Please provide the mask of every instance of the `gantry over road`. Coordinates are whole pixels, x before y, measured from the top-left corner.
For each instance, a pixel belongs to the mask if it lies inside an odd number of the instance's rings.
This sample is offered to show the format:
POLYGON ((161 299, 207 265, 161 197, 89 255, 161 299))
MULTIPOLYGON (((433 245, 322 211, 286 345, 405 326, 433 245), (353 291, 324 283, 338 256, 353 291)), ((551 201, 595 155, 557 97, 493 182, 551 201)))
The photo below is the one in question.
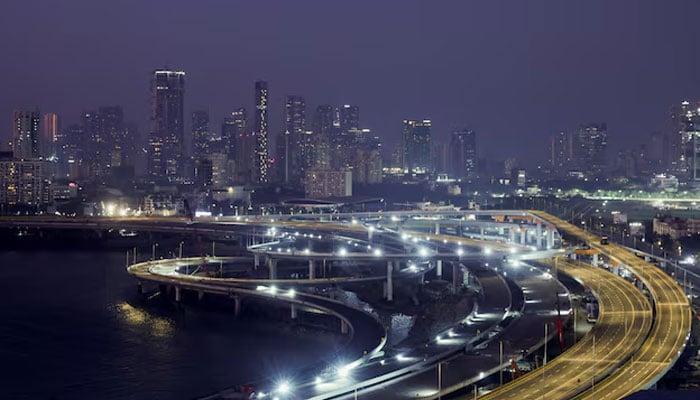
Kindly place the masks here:
POLYGON ((636 256, 629 251, 615 244, 600 245, 600 238, 581 229, 565 221, 543 212, 530 211, 534 214, 553 223, 561 230, 585 242, 611 259, 622 264, 639 278, 647 288, 651 297, 654 320, 650 333, 637 353, 617 371, 603 382, 585 393, 583 398, 598 399, 613 399, 622 398, 639 390, 650 388, 671 368, 682 352, 690 334, 692 314, 689 302, 680 286, 662 270, 636 256))

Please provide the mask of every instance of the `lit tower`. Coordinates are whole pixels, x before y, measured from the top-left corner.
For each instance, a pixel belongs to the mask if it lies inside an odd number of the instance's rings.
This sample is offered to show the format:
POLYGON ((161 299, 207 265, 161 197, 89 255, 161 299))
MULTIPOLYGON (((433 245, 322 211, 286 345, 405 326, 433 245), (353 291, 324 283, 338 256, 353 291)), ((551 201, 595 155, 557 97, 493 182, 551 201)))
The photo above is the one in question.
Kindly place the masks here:
POLYGON ((452 168, 453 172, 457 178, 464 178, 471 179, 476 176, 476 135, 473 130, 464 129, 453 132, 451 143, 452 159, 452 168))
POLYGON ((300 96, 287 96, 285 106, 284 123, 285 129, 278 141, 277 161, 280 167, 282 181, 286 183, 292 182, 301 182, 305 170, 308 166, 305 161, 307 153, 310 149, 307 143, 305 131, 306 119, 304 98, 300 96))
POLYGON ((13 157, 18 160, 40 159, 41 155, 42 147, 39 127, 40 123, 40 115, 37 107, 18 109, 13 112, 13 122, 12 143, 13 157))
POLYGON ((210 152, 210 142, 211 140, 209 128, 209 112, 205 110, 199 110, 192 113, 192 125, 193 155, 195 159, 204 159, 210 152))
POLYGON ((410 173, 424 174, 432 172, 431 157, 431 128, 432 124, 430 120, 404 120, 402 132, 403 168, 410 173))
POLYGON ((149 140, 149 173, 154 177, 162 177, 172 181, 177 179, 183 170, 184 136, 184 94, 185 72, 169 70, 155 70, 151 82, 152 105, 151 116, 152 128, 149 140))
POLYGON ((254 124, 254 135, 256 140, 255 153, 255 170, 257 183, 265 183, 269 182, 269 154, 268 131, 268 118, 267 114, 268 104, 268 86, 266 81, 255 81, 255 92, 256 110, 254 124))
POLYGON ((43 147, 42 154, 44 158, 51 158, 56 156, 56 143, 60 135, 59 129, 59 116, 55 113, 45 113, 43 117, 43 135, 42 139, 44 148, 43 147))

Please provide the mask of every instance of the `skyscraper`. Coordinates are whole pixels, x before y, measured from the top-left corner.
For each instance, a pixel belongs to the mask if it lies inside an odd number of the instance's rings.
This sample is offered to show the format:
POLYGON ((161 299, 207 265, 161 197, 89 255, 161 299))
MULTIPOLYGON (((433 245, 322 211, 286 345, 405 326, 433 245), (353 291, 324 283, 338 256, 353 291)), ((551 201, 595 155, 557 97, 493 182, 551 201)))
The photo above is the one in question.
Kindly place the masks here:
POLYGON ((193 157, 196 159, 203 159, 210 151, 210 145, 211 137, 209 127, 209 112, 205 110, 199 110, 192 113, 192 131, 193 157))
POLYGON ((37 107, 18 109, 13 112, 13 122, 12 143, 13 157, 18 160, 25 160, 38 159, 42 156, 41 152, 42 148, 41 142, 42 142, 40 130, 40 115, 37 107))
POLYGON ((234 182, 248 184, 255 182, 254 170, 256 165, 256 138, 248 129, 248 120, 246 108, 239 108, 232 112, 231 118, 236 127, 236 136, 234 142, 235 153, 234 162, 234 182))
POLYGON ((133 145, 134 141, 130 134, 131 132, 126 127, 124 121, 124 114, 122 106, 104 106, 98 108, 97 117, 101 136, 103 141, 102 146, 104 149, 105 165, 107 168, 118 167, 127 164, 127 159, 130 159, 135 149, 133 145))
POLYGON ((318 105, 314 118, 314 124, 312 140, 313 151, 312 162, 314 168, 325 169, 330 168, 331 162, 330 147, 333 134, 335 129, 334 124, 334 108, 329 105, 318 105))
POLYGON ((269 153, 268 130, 268 86, 266 81, 255 81, 255 95, 256 111, 254 123, 254 134, 256 142, 255 153, 255 170, 257 183, 269 183, 269 153))
POLYGON ((344 105, 340 110, 340 128, 343 133, 349 132, 352 130, 359 130, 359 106, 344 105))
POLYGON ((597 124, 586 124, 580 126, 574 138, 573 154, 576 166, 582 171, 587 171, 594 175, 602 173, 606 168, 607 126, 604 122, 597 124))
POLYGON ((669 155, 671 171, 693 180, 700 180, 700 103, 696 102, 683 101, 680 106, 672 108, 671 117, 672 131, 670 139, 670 148, 669 155))
POLYGON ((403 168, 410 173, 423 174, 432 172, 431 157, 431 120, 403 120, 402 139, 403 163, 403 168))
POLYGON ((457 178, 462 178, 471 179, 476 177, 476 168, 477 164, 476 155, 476 135, 473 130, 464 129, 453 132, 451 143, 452 159, 452 171, 457 178))
POLYGON ((561 176, 566 174, 572 160, 572 135, 562 131, 550 138, 550 145, 549 168, 552 175, 561 176))
POLYGON ((152 128, 149 140, 149 174, 155 178, 166 178, 170 180, 177 180, 183 170, 182 162, 184 150, 184 82, 185 72, 169 70, 155 70, 151 82, 152 106, 151 118, 152 128))
POLYGON ((277 147, 277 164, 279 167, 281 181, 286 183, 293 182, 300 183, 305 175, 304 172, 309 166, 307 159, 310 151, 306 138, 305 132, 306 118, 305 101, 303 97, 299 96, 287 96, 285 104, 284 122, 285 126, 284 131, 279 137, 277 147))
POLYGON ((56 144, 58 141, 60 135, 59 118, 57 114, 53 113, 45 113, 43 117, 43 133, 42 138, 43 146, 42 155, 46 158, 51 158, 56 156, 56 144))
POLYGON ((221 127, 221 133, 220 135, 222 148, 211 151, 213 152, 222 153, 227 155, 228 159, 232 160, 236 159, 238 153, 237 144, 238 139, 237 138, 240 131, 240 120, 233 116, 229 117, 225 117, 221 127))

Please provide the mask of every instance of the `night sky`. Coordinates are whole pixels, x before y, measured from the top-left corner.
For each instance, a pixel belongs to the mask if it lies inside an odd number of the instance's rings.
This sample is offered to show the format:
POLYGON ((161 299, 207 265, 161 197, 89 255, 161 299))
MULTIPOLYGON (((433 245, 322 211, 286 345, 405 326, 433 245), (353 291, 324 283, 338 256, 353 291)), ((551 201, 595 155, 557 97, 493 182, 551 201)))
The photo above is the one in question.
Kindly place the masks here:
POLYGON ((534 160, 546 154, 547 137, 559 130, 574 129, 581 122, 607 121, 610 141, 614 149, 648 140, 650 132, 667 129, 668 107, 685 99, 700 99, 700 1, 422 1, 284 1, 133 0, 107 1, 85 0, 5 1, 0 11, 0 133, 5 142, 9 137, 13 107, 38 104, 43 112, 58 112, 65 124, 78 121, 79 111, 103 105, 124 105, 127 119, 138 123, 142 134, 148 131, 150 71, 165 66, 187 71, 186 121, 189 132, 189 113, 196 109, 210 109, 213 127, 218 131, 222 117, 238 106, 253 107, 253 80, 268 79, 271 96, 270 131, 273 136, 281 129, 284 96, 291 93, 306 96, 308 120, 317 104, 354 104, 360 107, 362 125, 381 135, 390 147, 398 142, 402 118, 432 118, 436 141, 446 137, 453 127, 465 126, 476 130, 481 155, 534 160))

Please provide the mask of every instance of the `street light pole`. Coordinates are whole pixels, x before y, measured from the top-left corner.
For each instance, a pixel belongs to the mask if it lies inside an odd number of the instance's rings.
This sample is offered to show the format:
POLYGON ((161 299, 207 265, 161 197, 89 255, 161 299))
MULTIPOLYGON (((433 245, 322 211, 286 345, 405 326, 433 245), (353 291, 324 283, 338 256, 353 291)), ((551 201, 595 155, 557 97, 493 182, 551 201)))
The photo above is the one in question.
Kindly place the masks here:
POLYGON ((441 398, 442 378, 442 362, 439 362, 438 365, 438 400, 442 399, 441 398))
POLYGON ((595 335, 593 335, 592 355, 592 359, 593 363, 592 368, 592 378, 591 376, 592 382, 592 392, 594 395, 595 391, 595 361, 596 363, 595 354, 595 335))
POLYGON ((499 387, 503 385, 503 352, 504 354, 503 345, 503 341, 499 341, 499 377, 500 383, 499 387))

